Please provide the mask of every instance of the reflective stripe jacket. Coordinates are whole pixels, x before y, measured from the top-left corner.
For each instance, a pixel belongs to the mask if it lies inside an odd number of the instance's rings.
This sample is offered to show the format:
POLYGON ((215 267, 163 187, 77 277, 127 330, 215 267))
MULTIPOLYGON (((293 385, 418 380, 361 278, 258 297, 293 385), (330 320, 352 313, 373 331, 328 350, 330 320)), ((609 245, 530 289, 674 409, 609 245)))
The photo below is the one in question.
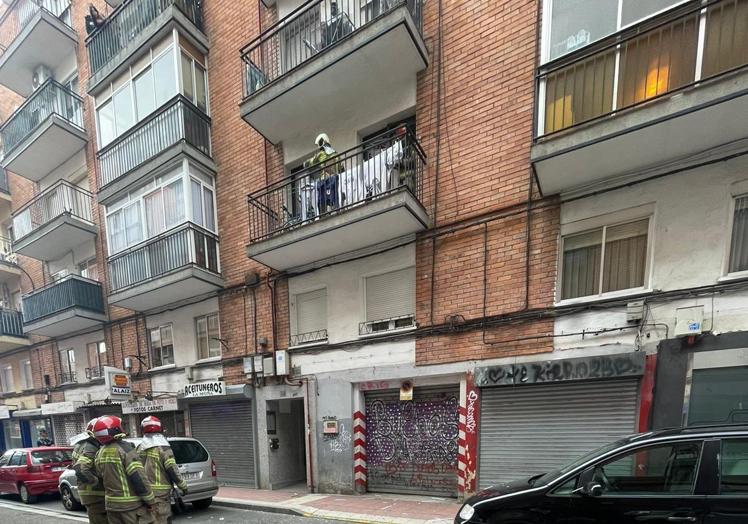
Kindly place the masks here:
POLYGON ((147 478, 156 497, 161 497, 168 496, 171 491, 173 485, 175 485, 184 491, 187 489, 187 484, 182 478, 178 470, 176 462, 171 448, 166 446, 154 446, 146 449, 138 448, 140 458, 144 465, 147 478))
POLYGON ((88 438, 76 444, 72 454, 74 463, 73 468, 76 474, 78 490, 82 504, 87 505, 103 501, 105 493, 100 477, 96 475, 94 460, 100 445, 96 439, 92 438, 88 438))
POLYGON ((102 479, 105 491, 106 510, 118 512, 133 510, 144 504, 152 504, 156 501, 153 492, 146 478, 144 468, 133 445, 125 441, 117 440, 101 447, 97 453, 95 460, 96 472, 102 479))

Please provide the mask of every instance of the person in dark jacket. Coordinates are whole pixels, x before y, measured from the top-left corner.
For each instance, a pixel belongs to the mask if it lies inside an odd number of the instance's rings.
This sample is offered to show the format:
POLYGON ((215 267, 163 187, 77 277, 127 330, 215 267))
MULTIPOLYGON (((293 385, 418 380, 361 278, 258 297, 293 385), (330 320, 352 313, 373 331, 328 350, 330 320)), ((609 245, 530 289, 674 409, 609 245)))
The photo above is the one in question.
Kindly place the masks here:
POLYGON ((101 446, 93 432, 96 419, 92 419, 87 425, 85 432, 70 441, 74 445, 73 454, 73 469, 76 475, 78 492, 81 503, 85 506, 90 524, 108 524, 107 514, 105 505, 104 490, 101 478, 95 473, 95 456, 101 446))

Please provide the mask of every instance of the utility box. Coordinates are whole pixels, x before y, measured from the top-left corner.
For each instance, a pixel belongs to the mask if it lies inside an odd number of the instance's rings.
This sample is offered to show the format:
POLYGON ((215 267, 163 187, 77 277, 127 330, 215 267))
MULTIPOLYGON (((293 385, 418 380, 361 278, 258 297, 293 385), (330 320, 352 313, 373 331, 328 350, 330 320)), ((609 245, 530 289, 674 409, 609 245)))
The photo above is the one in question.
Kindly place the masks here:
POLYGON ((676 309, 676 323, 674 335, 677 337, 693 336, 701 334, 703 330, 704 310, 704 305, 681 308, 676 309))
POLYGON ((267 377, 271 377, 275 375, 275 360, 274 356, 270 355, 271 356, 264 356, 262 360, 263 370, 263 376, 267 377))
POLYGON ((285 376, 289 375, 290 371, 290 364, 287 351, 285 350, 278 350, 274 352, 275 360, 275 371, 278 376, 285 376))
POLYGON ((264 357, 261 355, 257 355, 253 357, 253 370, 257 377, 258 376, 262 376, 263 374, 263 361, 264 357))

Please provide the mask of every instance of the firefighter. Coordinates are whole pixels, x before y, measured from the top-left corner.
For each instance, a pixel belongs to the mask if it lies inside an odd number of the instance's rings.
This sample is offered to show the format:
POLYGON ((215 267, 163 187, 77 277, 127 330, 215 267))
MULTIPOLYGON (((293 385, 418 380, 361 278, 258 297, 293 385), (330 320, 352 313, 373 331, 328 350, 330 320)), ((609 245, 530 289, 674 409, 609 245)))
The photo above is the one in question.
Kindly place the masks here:
POLYGON ((148 416, 142 420, 141 425, 143 439, 137 449, 141 460, 144 465, 147 478, 153 490, 156 500, 154 516, 156 524, 164 524, 171 523, 171 509, 170 494, 174 485, 185 495, 187 492, 187 484, 178 471, 177 464, 168 441, 163 435, 161 422, 156 416, 148 416))
POLYGON ((76 475, 79 496, 81 503, 85 506, 90 524, 108 524, 103 488, 100 477, 96 475, 94 462, 97 451, 102 447, 94 435, 94 425, 97 419, 93 419, 87 423, 85 432, 70 441, 74 446, 72 455, 74 463, 73 468, 76 475))
POLYGON ((126 435, 122 428, 122 422, 119 417, 106 415, 97 419, 94 425, 94 435, 101 445, 95 459, 96 470, 103 483, 109 524, 150 524, 154 522, 153 514, 155 499, 150 485, 146 477, 143 465, 140 461, 135 447, 123 439, 126 435))

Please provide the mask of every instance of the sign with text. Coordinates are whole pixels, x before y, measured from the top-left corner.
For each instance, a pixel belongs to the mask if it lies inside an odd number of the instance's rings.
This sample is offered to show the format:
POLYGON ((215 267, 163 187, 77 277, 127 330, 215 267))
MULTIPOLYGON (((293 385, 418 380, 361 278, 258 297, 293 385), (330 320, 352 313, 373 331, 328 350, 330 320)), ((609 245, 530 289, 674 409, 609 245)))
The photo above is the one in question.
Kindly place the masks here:
POLYGON ((178 402, 176 398, 161 398, 163 399, 145 400, 147 399, 125 402, 121 405, 123 414, 140 414, 178 410, 178 402))
POLYGON ((45 404, 41 404, 41 411, 42 415, 47 415, 66 414, 75 413, 78 407, 82 405, 82 402, 64 401, 66 402, 61 402, 45 404))
POLYGON ((129 399, 132 392, 132 386, 129 372, 112 367, 106 366, 104 368, 105 383, 111 399, 129 399))
POLYGON ((7 406, 0 406, 0 419, 8 419, 10 418, 10 414, 9 407, 7 406))
POLYGON ((216 396, 221 396, 226 394, 225 382, 221 381, 209 381, 207 382, 203 382, 185 385, 184 388, 184 398, 192 398, 216 396))
POLYGON ((641 376, 644 371, 645 355, 642 351, 621 354, 556 360, 476 368, 475 373, 475 384, 479 387, 537 384, 569 381, 590 380, 641 376))

